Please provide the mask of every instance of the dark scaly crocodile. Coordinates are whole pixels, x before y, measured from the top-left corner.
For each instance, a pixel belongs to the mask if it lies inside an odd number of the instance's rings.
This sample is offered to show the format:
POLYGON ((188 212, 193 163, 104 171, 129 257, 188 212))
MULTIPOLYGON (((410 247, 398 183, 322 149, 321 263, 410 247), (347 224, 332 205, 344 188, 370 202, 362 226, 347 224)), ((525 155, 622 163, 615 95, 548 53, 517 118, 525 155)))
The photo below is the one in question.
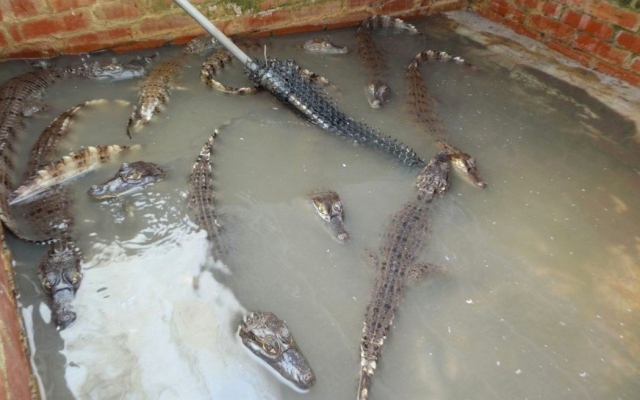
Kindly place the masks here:
POLYGON ((447 156, 443 153, 438 153, 420 173, 415 185, 418 190, 418 199, 406 203, 392 217, 381 246, 378 257, 372 257, 370 261, 375 265, 376 275, 369 303, 366 308, 363 332, 361 343, 361 366, 357 400, 367 400, 372 384, 372 379, 386 338, 392 325, 404 291, 405 285, 408 281, 416 281, 426 275, 441 270, 438 266, 426 263, 415 263, 426 242, 428 227, 428 203, 438 194, 443 195, 448 189, 448 178, 449 169, 447 156))
POLYGON ((411 149, 394 139, 350 117, 337 109, 333 100, 325 93, 321 92, 300 74, 301 67, 295 64, 294 60, 280 60, 268 58, 265 64, 258 60, 253 61, 259 67, 253 71, 245 71, 253 82, 268 89, 278 100, 292 109, 314 125, 359 144, 363 144, 392 156, 405 165, 423 167, 426 163, 411 149))
POLYGON ((333 237, 341 243, 347 243, 350 239, 350 234, 345 230, 344 223, 344 208, 339 196, 336 192, 327 190, 318 191, 312 192, 310 196, 314 208, 319 216, 326 222, 333 237))
POLYGON ((145 124, 151 120, 154 114, 162 110, 169 100, 171 91, 174 87, 177 79, 182 71, 185 62, 184 55, 181 54, 159 64, 151 70, 142 85, 139 94, 139 101, 137 106, 135 106, 127 125, 127 134, 131 139, 131 133, 132 129, 137 131, 145 124))
POLYGON ((453 57, 445 52, 428 50, 418 54, 408 66, 406 72, 406 76, 408 87, 408 95, 407 100, 410 117, 419 125, 426 130, 428 134, 436 140, 438 148, 447 154, 456 168, 475 185, 482 188, 486 187, 486 182, 480 175, 477 169, 475 158, 455 147, 446 138, 446 130, 442 121, 436 111, 437 99, 427 93, 419 68, 420 62, 432 59, 444 61, 450 61, 471 66, 459 57, 453 57))
POLYGON ((344 54, 348 53, 348 47, 340 47, 333 44, 332 42, 325 38, 315 38, 307 41, 302 45, 303 49, 312 53, 332 55, 340 54, 344 54))
POLYGON ((149 162, 141 161, 130 163, 123 163, 114 177, 101 184, 91 186, 88 192, 89 196, 95 199, 103 199, 116 197, 140 190, 149 185, 160 181, 166 177, 166 172, 157 165, 149 162))
POLYGON ((238 330, 238 334, 242 342, 251 353, 266 363, 270 368, 281 376, 296 389, 302 391, 307 391, 316 383, 316 377, 308 362, 299 348, 286 324, 271 312, 253 312, 244 318, 238 330))
MULTIPOLYGON (((219 91, 232 94, 253 94, 261 90, 259 86, 250 86, 237 88, 226 85, 218 81, 214 77, 233 60, 233 56, 227 49, 223 48, 218 51, 208 58, 203 64, 201 70, 201 79, 209 86, 219 91)), ((327 79, 309 70, 300 68, 298 72, 302 78, 315 84, 327 86, 331 84, 327 79)), ((260 45, 256 42, 248 41, 238 41, 237 46, 246 51, 255 51, 260 49, 260 45)))
POLYGON ((395 18, 388 15, 373 15, 362 22, 356 33, 356 37, 359 44, 359 53, 369 76, 365 91, 368 102, 372 108, 380 108, 386 100, 391 90, 385 82, 387 67, 386 58, 383 52, 378 48, 373 40, 372 31, 379 28, 387 28, 391 27, 400 30, 405 30, 409 33, 414 34, 418 32, 414 26, 398 18, 395 18))
POLYGON ((12 193, 9 203, 11 205, 24 201, 46 190, 51 187, 78 176, 94 168, 100 164, 108 161, 120 152, 140 149, 138 145, 128 146, 112 145, 95 147, 91 146, 72 153, 39 169, 26 181, 12 193))
POLYGON ((13 181, 11 177, 14 167, 13 161, 14 149, 14 142, 22 128, 22 117, 31 115, 44 107, 39 101, 43 98, 50 86, 59 80, 69 77, 75 76, 93 78, 97 78, 106 70, 85 64, 80 66, 68 67, 53 67, 26 73, 10 79, 0 85, 0 220, 17 236, 26 240, 34 241, 51 239, 40 237, 27 237, 17 228, 13 220, 8 203, 8 199, 13 187, 13 181))
POLYGON ((212 162, 211 160, 214 140, 218 133, 216 129, 213 134, 202 148, 191 170, 188 181, 188 190, 189 206, 193 214, 194 222, 202 229, 206 230, 209 238, 212 243, 214 257, 219 258, 223 256, 227 253, 222 237, 222 227, 218 222, 215 210, 214 200, 212 162))

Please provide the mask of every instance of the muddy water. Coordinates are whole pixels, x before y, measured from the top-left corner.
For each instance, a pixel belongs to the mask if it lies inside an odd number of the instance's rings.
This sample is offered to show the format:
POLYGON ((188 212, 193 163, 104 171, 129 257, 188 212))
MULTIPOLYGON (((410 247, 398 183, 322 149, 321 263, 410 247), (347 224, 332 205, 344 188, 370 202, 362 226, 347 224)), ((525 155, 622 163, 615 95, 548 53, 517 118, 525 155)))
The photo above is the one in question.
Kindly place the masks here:
MULTIPOLYGON (((78 320, 67 330, 56 332, 34 274, 44 249, 7 238, 15 257, 20 298, 42 391, 49 398, 193 398, 318 399, 355 397, 362 321, 374 273, 364 263, 366 251, 376 251, 388 217, 411 197, 415 173, 383 155, 336 138, 301 121, 266 93, 241 98, 211 91, 197 78, 203 56, 191 56, 167 109, 132 138, 142 149, 73 182, 77 238, 84 255, 84 279, 75 302, 78 320), (286 320, 317 375, 317 384, 307 395, 293 392, 247 356, 233 336, 245 310, 269 310, 286 320), (214 167, 217 201, 232 249, 226 260, 212 260, 206 237, 193 226, 186 211, 186 177, 197 154, 213 129, 225 124, 215 144, 214 167), (122 201, 91 201, 85 193, 89 186, 113 174, 122 160, 156 162, 168 169, 168 179, 122 201), (306 194, 317 187, 338 190, 344 202, 352 242, 343 246, 332 240, 308 204, 306 194)), ((340 90, 329 89, 342 110, 402 140, 427 159, 435 153, 434 141, 405 121, 403 69, 412 55, 429 47, 461 55, 479 67, 477 72, 449 63, 422 66, 429 90, 441 100, 440 108, 453 143, 475 156, 489 187, 481 191, 454 174, 450 193, 432 205, 430 242, 420 259, 442 265, 447 272, 409 288, 379 363, 371 398, 505 399, 524 398, 571 399, 636 398, 640 392, 640 264, 639 171, 595 146, 590 134, 607 126, 602 115, 622 134, 632 129, 624 120, 606 113, 606 106, 576 90, 559 87, 555 81, 520 67, 508 72, 490 62, 480 47, 451 33, 437 18, 418 23, 424 37, 378 34, 375 39, 390 56, 390 84, 396 94, 383 110, 371 111, 363 95, 364 71, 355 52, 339 56, 313 56, 295 48, 312 34, 266 40, 269 56, 289 57, 332 80, 340 90)), ((23 169, 29 147, 52 118, 74 104, 96 98, 136 100, 136 82, 100 83, 71 80, 54 85, 46 99, 52 110, 30 119, 18 149, 23 169)), ((132 107, 112 102, 80 112, 61 153, 94 144, 129 144, 124 128, 132 107)), ((330 31, 332 41, 355 50, 354 30, 330 31)), ((220 79, 238 85, 246 82, 236 63, 220 79)), ((2 80, 21 72, 25 64, 5 63, 0 70, 2 80)), ((164 60, 178 49, 162 49, 164 60)))

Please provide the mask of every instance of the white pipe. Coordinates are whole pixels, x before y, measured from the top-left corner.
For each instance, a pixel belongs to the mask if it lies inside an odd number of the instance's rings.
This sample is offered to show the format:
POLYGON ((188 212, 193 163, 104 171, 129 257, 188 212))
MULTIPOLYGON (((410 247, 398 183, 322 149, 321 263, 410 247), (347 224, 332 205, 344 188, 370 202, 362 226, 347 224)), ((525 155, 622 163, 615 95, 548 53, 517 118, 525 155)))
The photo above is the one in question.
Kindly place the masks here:
POLYGON ((173 0, 177 4, 199 24, 210 34, 217 40, 238 59, 251 70, 254 71, 259 67, 251 60, 251 58, 238 47, 218 29, 201 13, 187 0, 173 0))

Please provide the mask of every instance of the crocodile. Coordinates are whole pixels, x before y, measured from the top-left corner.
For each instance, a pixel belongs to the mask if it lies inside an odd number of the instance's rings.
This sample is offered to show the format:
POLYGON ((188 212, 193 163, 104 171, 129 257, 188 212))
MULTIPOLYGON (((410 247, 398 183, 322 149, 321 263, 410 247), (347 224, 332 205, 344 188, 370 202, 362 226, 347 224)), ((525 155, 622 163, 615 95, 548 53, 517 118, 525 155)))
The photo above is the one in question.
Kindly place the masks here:
POLYGON ((108 161, 117 154, 124 151, 130 151, 140 149, 139 145, 128 146, 112 145, 107 146, 90 146, 79 151, 73 152, 59 160, 51 163, 38 170, 25 182, 12 193, 9 202, 9 206, 26 200, 42 192, 51 187, 78 176, 96 167, 100 164, 108 161))
POLYGON ((88 192, 89 196, 95 199, 101 199, 112 198, 140 190, 150 184, 160 181, 166 177, 166 172, 155 164, 143 161, 129 163, 123 163, 114 177, 101 184, 91 186, 88 192))
POLYGON ((340 47, 333 44, 332 42, 325 38, 315 38, 307 41, 302 45, 302 48, 307 51, 314 53, 323 54, 333 55, 340 54, 344 54, 348 53, 348 47, 340 47))
POLYGON ((45 240, 49 238, 35 237, 28 237, 19 231, 13 220, 9 206, 8 200, 13 184, 12 174, 14 169, 13 160, 15 141, 22 128, 22 120, 24 116, 29 116, 46 107, 39 102, 45 95, 49 87, 59 80, 74 76, 94 78, 100 76, 101 71, 84 64, 80 66, 62 67, 53 67, 26 73, 10 79, 0 85, 0 218, 6 227, 10 229, 17 237, 27 240, 45 240))
MULTIPOLYGON (((232 94, 253 94, 259 92, 261 88, 256 85, 237 88, 226 85, 218 81, 214 78, 227 64, 233 60, 233 56, 227 49, 223 48, 218 51, 208 58, 203 64, 201 70, 201 79, 209 86, 219 91, 232 94)), ((329 80, 307 69, 300 68, 297 73, 308 82, 320 85, 327 86, 331 85, 329 80)), ((237 46, 246 51, 255 51, 261 48, 257 42, 247 41, 238 41, 237 46)))
POLYGON ((356 32, 356 37, 359 44, 359 53, 369 76, 365 91, 367 100, 372 108, 380 108, 387 99, 391 91, 388 85, 384 82, 387 68, 386 58, 383 52, 378 48, 373 40, 372 31, 378 28, 387 28, 391 27, 397 30, 404 30, 411 34, 419 33, 413 25, 407 23, 401 19, 392 17, 388 15, 373 15, 362 22, 356 32))
POLYGON ((92 63, 85 63, 87 70, 87 76, 95 80, 102 81, 117 81, 133 79, 143 77, 148 73, 148 67, 157 56, 157 53, 148 57, 137 56, 126 64, 122 64, 116 57, 112 58, 110 62, 104 61, 96 61, 92 63))
POLYGON ((478 171, 475 158, 452 145, 446 138, 446 130, 442 121, 436 111, 437 99, 427 93, 424 82, 419 70, 419 63, 426 60, 432 59, 444 61, 453 61, 457 63, 473 67, 459 57, 454 57, 444 52, 428 50, 418 54, 407 67, 406 76, 408 87, 407 108, 413 121, 426 130, 428 134, 434 138, 439 149, 447 154, 455 167, 472 183, 481 188, 486 187, 486 182, 481 176, 478 171))
POLYGON ((305 119, 320 128, 356 143, 365 145, 388 154, 407 166, 423 167, 425 163, 413 150, 394 139, 356 120, 337 109, 334 102, 326 93, 322 93, 300 73, 301 68, 292 60, 280 60, 269 57, 264 63, 258 60, 253 60, 257 67, 253 70, 245 70, 250 79, 257 85, 264 87, 280 101, 292 109, 305 119))
POLYGON ((417 201, 431 202, 437 196, 441 196, 447 193, 450 187, 449 177, 450 169, 450 157, 445 151, 438 151, 436 155, 418 175, 415 182, 415 187, 418 193, 417 201))
MULTIPOLYGON (((74 222, 71 210, 72 203, 69 194, 69 188, 63 185, 58 185, 50 188, 32 201, 19 206, 17 211, 21 211, 24 215, 28 226, 44 237, 55 239, 38 268, 38 276, 43 290, 47 296, 51 305, 53 322, 62 330, 75 322, 76 316, 71 304, 82 280, 81 263, 82 255, 71 235, 74 222)), ((55 119, 43 132, 32 149, 29 157, 27 174, 32 174, 46 165, 51 159, 60 142, 69 133, 68 124, 61 123, 73 114, 74 107, 55 119)))
POLYGON ((191 170, 188 181, 188 189, 189 207, 193 213, 194 221, 199 227, 207 232, 208 236, 212 243, 214 257, 219 258, 225 255, 227 251, 222 239, 222 228, 217 219, 214 202, 212 163, 211 159, 212 155, 214 139, 218 134, 217 128, 202 148, 191 170))
POLYGON ((327 224, 333 237, 341 243, 345 243, 350 240, 350 236, 344 227, 344 210, 342 202, 339 196, 336 192, 327 190, 318 191, 312 192, 310 196, 312 203, 317 213, 327 224))
POLYGON ((185 60, 183 55, 179 55, 161 63, 151 70, 142 85, 139 94, 139 100, 138 104, 134 109, 128 121, 127 128, 127 134, 130 139, 132 129, 136 131, 140 129, 151 120, 154 114, 162 110, 169 99, 171 91, 175 85, 176 81, 184 66, 185 60))
POLYGON ((218 45, 218 41, 210 35, 202 35, 194 38, 185 45, 181 52, 181 53, 185 55, 192 54, 200 54, 210 50, 214 48, 218 45))
POLYGON ((244 318, 238 329, 238 334, 243 344, 250 352, 268 365, 270 369, 278 373, 289 384, 295 389, 306 392, 316 383, 316 377, 308 362, 296 343, 287 325, 274 314, 270 312, 253 312, 244 318))
MULTIPOLYGON (((405 288, 405 284, 409 281, 416 281, 425 276, 440 270, 438 266, 427 263, 415 263, 418 255, 425 245, 428 227, 428 207, 424 200, 419 198, 406 203, 392 216, 391 221, 383 240, 379 257, 372 256, 371 261, 376 270, 376 277, 369 302, 366 308, 363 332, 361 342, 361 360, 359 384, 357 398, 361 400, 367 399, 371 389, 373 376, 380 356, 383 345, 392 325, 405 288)), ((442 175, 432 181, 439 182, 447 179, 442 175)), ((445 173, 446 168, 440 168, 440 164, 433 172, 439 171, 445 173)), ((434 167, 438 162, 425 167, 434 167)), ((427 192, 436 190, 428 188, 427 192)))

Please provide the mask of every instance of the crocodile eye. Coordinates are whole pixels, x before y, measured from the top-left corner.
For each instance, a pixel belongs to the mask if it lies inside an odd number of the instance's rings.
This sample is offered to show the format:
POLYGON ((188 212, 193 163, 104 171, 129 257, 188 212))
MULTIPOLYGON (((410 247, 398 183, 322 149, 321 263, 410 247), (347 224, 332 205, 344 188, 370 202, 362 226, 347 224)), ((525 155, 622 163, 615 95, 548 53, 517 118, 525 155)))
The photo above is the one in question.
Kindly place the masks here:
POLYGON ((51 290, 53 286, 53 285, 49 280, 45 278, 42 282, 42 286, 47 290, 51 290))
POLYGON ((123 178, 125 181, 132 180, 137 180, 141 178, 141 174, 140 171, 134 170, 126 173, 123 177, 123 178))
POLYGON ((342 206, 341 202, 336 202, 338 203, 334 203, 332 209, 337 212, 341 212, 343 207, 342 206))
POLYGON ((81 276, 81 274, 80 273, 76 271, 71 280, 71 284, 75 285, 80 280, 81 276))

